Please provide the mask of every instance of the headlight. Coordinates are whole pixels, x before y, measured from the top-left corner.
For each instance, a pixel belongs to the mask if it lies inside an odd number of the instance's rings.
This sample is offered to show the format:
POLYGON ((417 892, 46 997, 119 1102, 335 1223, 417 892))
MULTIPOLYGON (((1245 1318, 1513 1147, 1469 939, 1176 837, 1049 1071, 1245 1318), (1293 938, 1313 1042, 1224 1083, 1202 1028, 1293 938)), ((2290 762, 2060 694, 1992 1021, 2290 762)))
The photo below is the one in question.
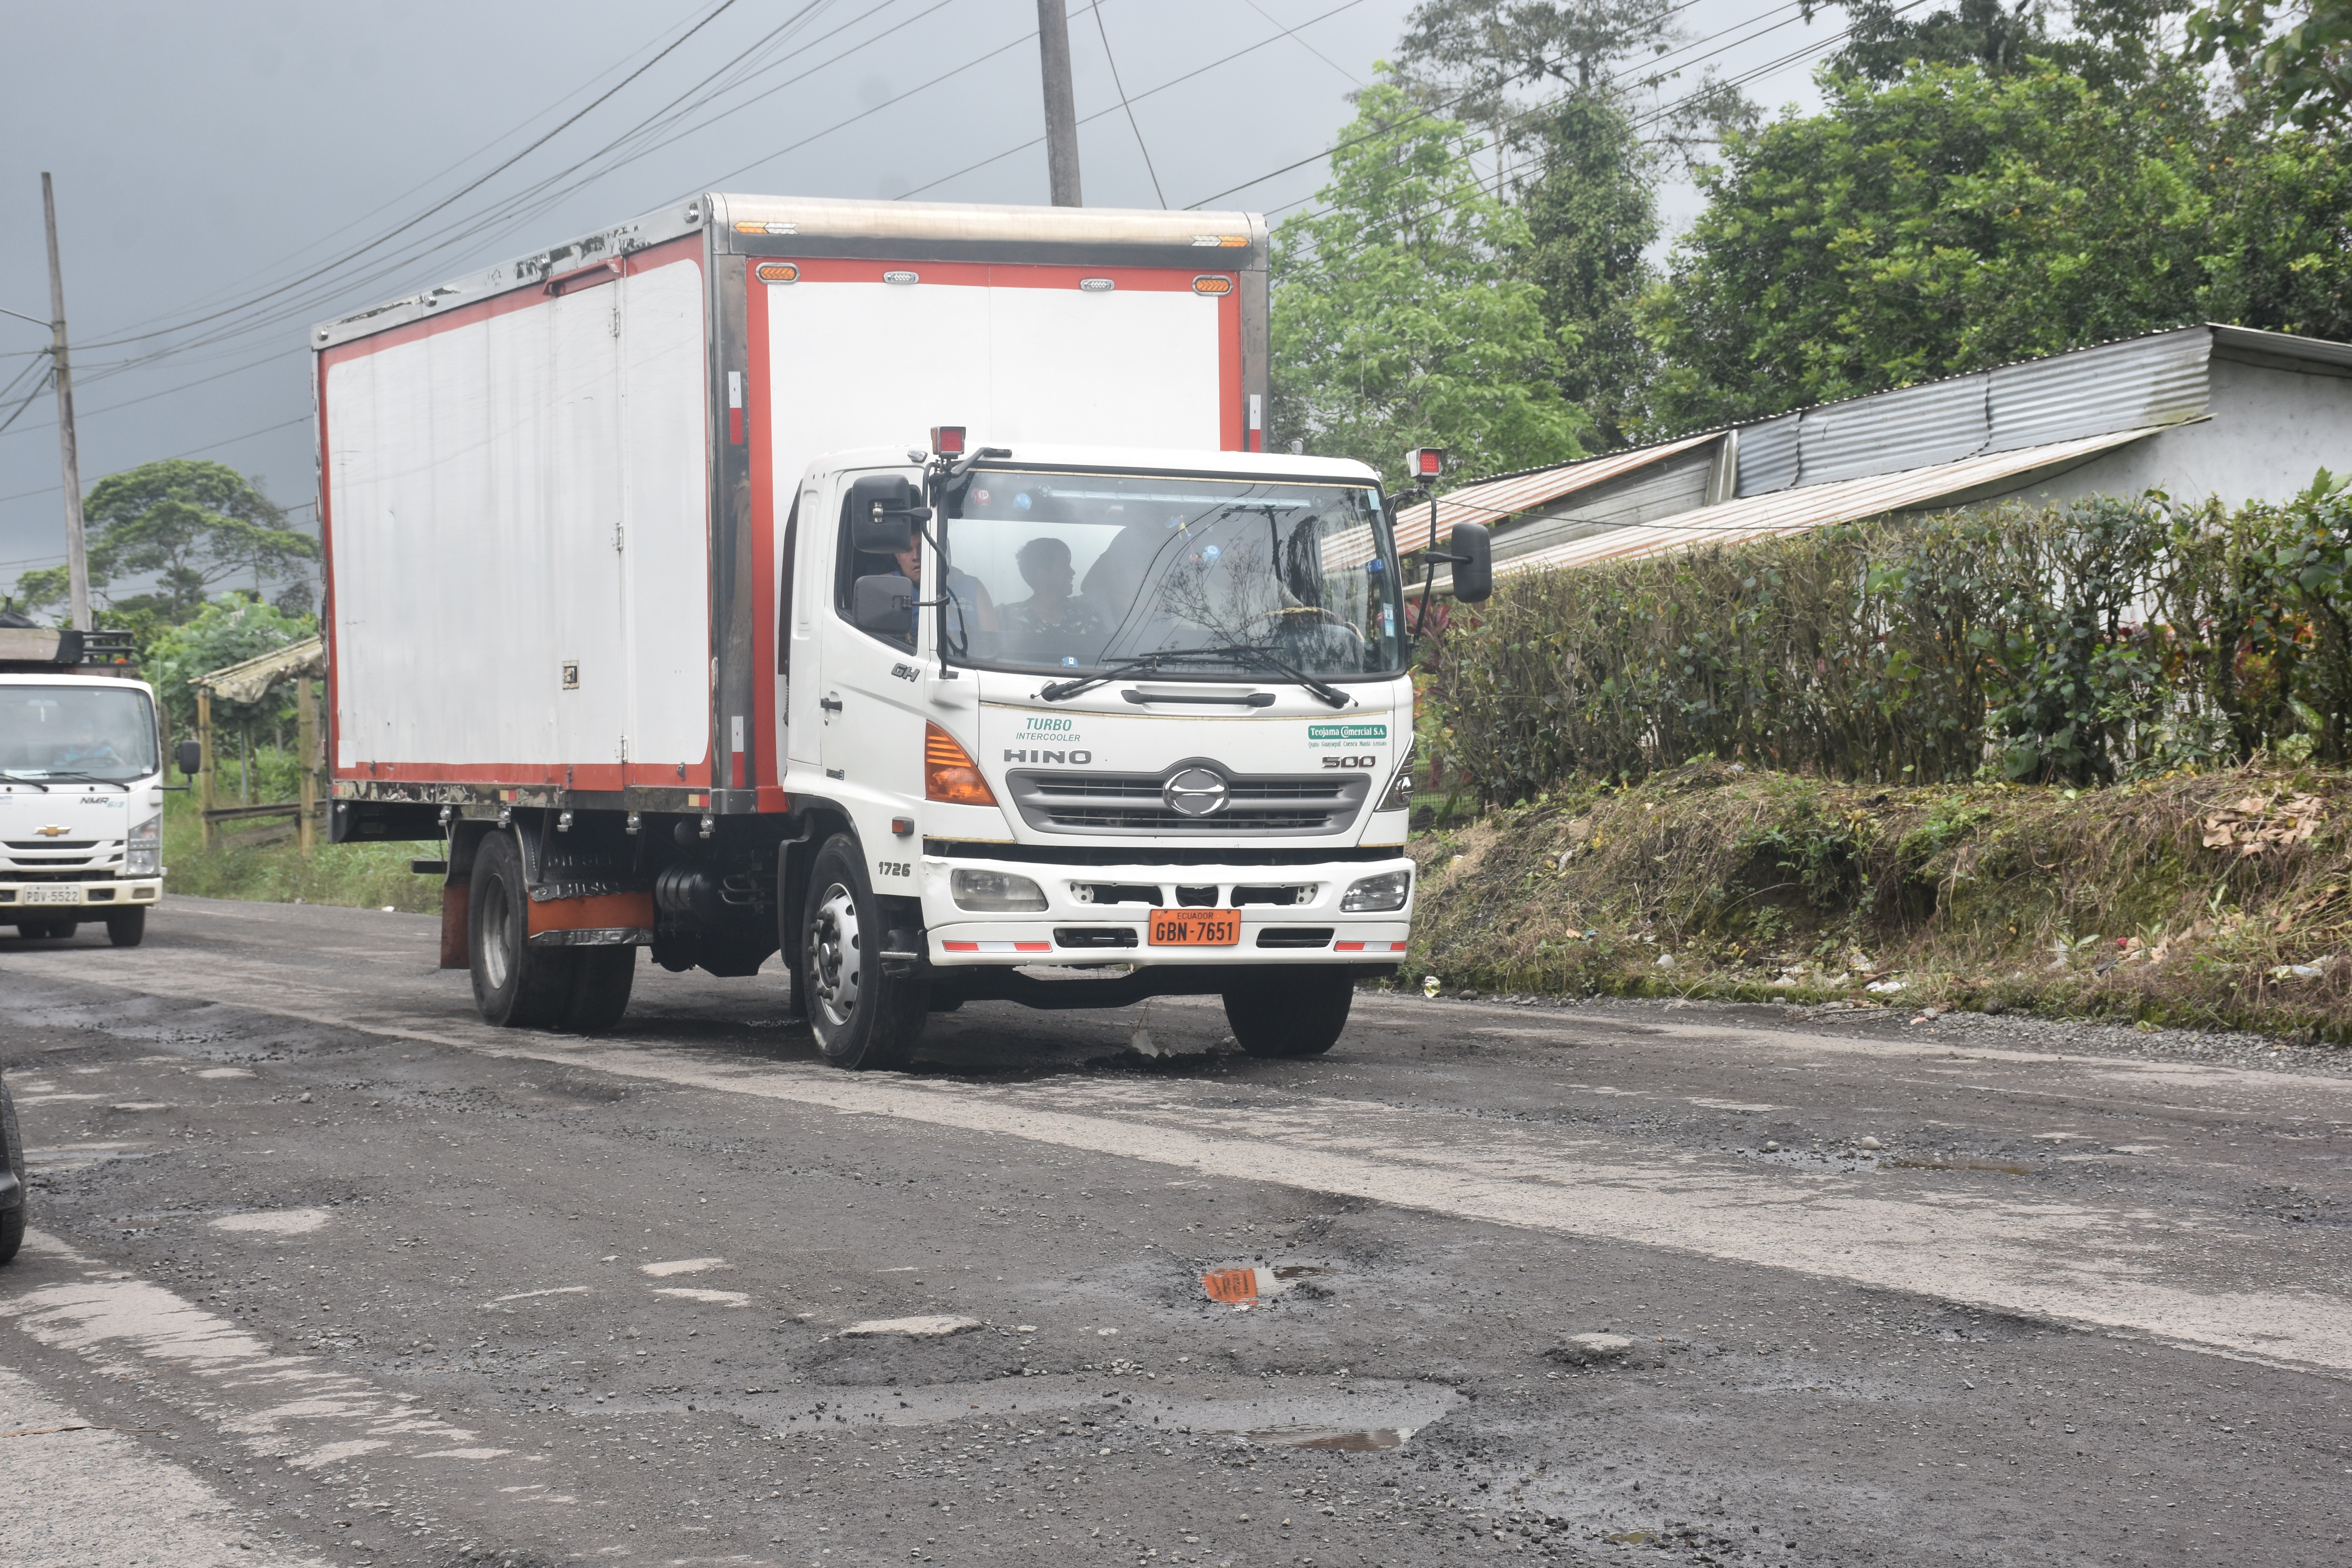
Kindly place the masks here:
POLYGON ((976 868, 956 868, 950 875, 950 893, 959 909, 987 912, 1044 911, 1049 905, 1038 882, 1016 874, 976 868))
POLYGON ((1407 740, 1395 774, 1387 790, 1374 809, 1381 812, 1409 809, 1412 804, 1414 741, 1407 740))
POLYGON ((1359 879, 1347 889, 1340 906, 1343 912, 1374 912, 1402 909, 1407 900, 1411 886, 1411 871, 1401 869, 1373 877, 1359 879))
POLYGON ((123 875, 131 877, 147 877, 160 874, 161 815, 157 814, 135 826, 128 836, 122 869, 123 875))

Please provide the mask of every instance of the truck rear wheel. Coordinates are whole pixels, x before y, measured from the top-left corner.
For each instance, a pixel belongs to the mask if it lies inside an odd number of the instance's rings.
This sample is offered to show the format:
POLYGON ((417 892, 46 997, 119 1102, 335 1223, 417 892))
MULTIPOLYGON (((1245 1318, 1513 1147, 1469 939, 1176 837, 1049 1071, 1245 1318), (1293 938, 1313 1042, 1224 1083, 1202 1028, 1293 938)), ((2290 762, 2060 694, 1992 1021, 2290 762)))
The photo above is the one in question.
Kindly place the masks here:
POLYGON ((845 833, 827 839, 813 860, 802 926, 794 986, 803 992, 811 1031, 827 1060, 851 1069, 900 1068, 909 1061, 927 1016, 927 985, 920 978, 885 974, 880 955, 887 938, 885 922, 856 840, 845 833))
POLYGON ((9 1261, 20 1247, 26 1224, 26 1190, 27 1172, 13 1101, 5 1081, 0 1081, 0 1157, 16 1178, 19 1202, 15 1207, 0 1212, 0 1264, 9 1261))
POLYGON ((1250 1056, 1266 1058, 1296 1058, 1323 1054, 1336 1043, 1349 1018, 1354 990, 1352 976, 1343 969, 1286 965, 1254 971, 1227 987, 1223 994, 1225 1013, 1237 1042, 1250 1056))
POLYGON ((147 912, 145 908, 133 908, 109 912, 104 920, 110 944, 120 948, 136 947, 142 942, 147 912))
POLYGON ((632 991, 637 950, 633 946, 580 948, 573 951, 574 973, 562 1023, 567 1031, 593 1034, 606 1032, 617 1025, 625 1015, 632 991))
POLYGON ((503 1026, 544 1026, 562 1022, 572 992, 576 950, 565 947, 534 948, 528 943, 528 892, 518 843, 510 832, 495 832, 484 838, 478 849, 470 878, 468 903, 468 959, 478 1009, 486 1021, 503 1026))

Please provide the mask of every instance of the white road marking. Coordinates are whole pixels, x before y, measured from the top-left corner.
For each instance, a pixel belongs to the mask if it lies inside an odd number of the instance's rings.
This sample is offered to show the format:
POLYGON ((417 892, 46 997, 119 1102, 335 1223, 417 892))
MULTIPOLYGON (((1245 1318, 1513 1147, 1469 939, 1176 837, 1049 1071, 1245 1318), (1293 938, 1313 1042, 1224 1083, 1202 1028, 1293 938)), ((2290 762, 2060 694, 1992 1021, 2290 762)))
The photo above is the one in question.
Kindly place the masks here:
POLYGON ((486 1308, 513 1301, 562 1295, 591 1293, 593 1288, 583 1286, 551 1288, 551 1289, 515 1293, 496 1298, 491 1301, 484 1304, 486 1308))
POLYGON ((478 1434, 436 1418, 408 1396, 333 1370, 313 1356, 278 1353, 261 1339, 162 1288, 89 1259, 45 1233, 34 1231, 1 1289, 36 1273, 51 1281, 0 1297, 0 1321, 14 1319, 19 1330, 49 1347, 78 1353, 113 1376, 146 1378, 158 1363, 202 1379, 194 1414, 250 1451, 309 1468, 359 1452, 395 1449, 408 1456, 442 1455, 482 1458, 506 1452, 471 1447, 478 1434))
MULTIPOLYGON (((2170 1258, 2191 1234, 2205 1259, 2240 1238, 2176 1212, 2053 1200, 2033 1191, 1937 1193, 1697 1153, 1675 1153, 1538 1125, 1485 1122, 1466 1140, 1454 1115, 1302 1094, 1268 1094, 1262 1108, 1202 1110, 1151 1079, 1051 1080, 1024 1086, 855 1076, 821 1067, 750 1062, 693 1051, 529 1036, 459 1020, 382 1016, 376 997, 324 983, 318 973, 248 958, 208 955, 200 976, 166 953, 118 952, 106 984, 181 1000, 197 998, 341 1030, 719 1092, 901 1120, 1560 1234, 1593 1237, 2142 1333, 2247 1359, 2352 1370, 2352 1303, 2326 1289, 2231 1289, 2176 1283, 2170 1258)), ((1949 1046, 1659 1026, 1648 1037, 1740 1043, 1762 1050, 1950 1058, 1949 1046)), ((2277 1090, 2269 1074, 1978 1048, 1973 1060, 2088 1064, 2107 1077, 2277 1090)), ((88 970, 32 954, 20 966, 60 982, 88 984, 88 970)), ((2293 1080, 2295 1090, 2352 1089, 2351 1083, 2308 1076, 2293 1080)))
POLYGON ((169 1564, 175 1568, 272 1568, 320 1562, 315 1556, 285 1556, 244 1526, 232 1504, 182 1465, 157 1456, 140 1435, 89 1427, 83 1417, 47 1398, 26 1378, 0 1365, 0 1411, 5 1411, 5 1430, 20 1434, 0 1441, 8 1494, 0 1547, 10 1568, 90 1568, 96 1564, 169 1564))
POLYGON ((687 1287, 660 1287, 654 1289, 655 1294, 708 1303, 736 1306, 748 1305, 751 1299, 748 1294, 741 1292, 687 1287))
POLYGON ((695 1258, 649 1263, 640 1266, 641 1272, 658 1279, 682 1274, 689 1274, 732 1268, 721 1258, 695 1258))

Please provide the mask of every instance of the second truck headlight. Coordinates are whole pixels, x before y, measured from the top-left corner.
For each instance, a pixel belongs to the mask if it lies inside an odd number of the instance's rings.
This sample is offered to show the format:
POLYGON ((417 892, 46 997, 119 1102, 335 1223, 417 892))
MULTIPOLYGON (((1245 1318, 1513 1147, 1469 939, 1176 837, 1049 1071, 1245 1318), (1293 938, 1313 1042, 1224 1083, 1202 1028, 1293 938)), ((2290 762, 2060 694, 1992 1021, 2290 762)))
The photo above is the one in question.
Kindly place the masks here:
POLYGON ((1357 880, 1349 887, 1341 901, 1341 911, 1349 913, 1390 911, 1402 908, 1410 893, 1411 872, 1401 869, 1357 880))
POLYGON ((126 842, 122 871, 125 876, 143 877, 159 875, 161 869, 160 854, 161 814, 148 818, 132 828, 126 842))
POLYGON ((959 909, 982 912, 1034 912, 1047 910, 1047 900, 1036 880, 1016 874, 985 869, 961 868, 950 872, 950 893, 959 909))

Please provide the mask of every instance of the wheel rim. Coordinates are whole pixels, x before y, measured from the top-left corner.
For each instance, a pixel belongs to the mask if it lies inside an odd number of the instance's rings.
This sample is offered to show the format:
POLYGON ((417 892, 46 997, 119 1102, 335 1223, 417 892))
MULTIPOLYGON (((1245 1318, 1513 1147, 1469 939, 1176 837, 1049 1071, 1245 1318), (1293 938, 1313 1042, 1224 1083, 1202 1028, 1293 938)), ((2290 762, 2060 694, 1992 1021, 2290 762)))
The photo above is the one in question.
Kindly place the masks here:
POLYGON ((481 927, 483 937, 479 957, 488 986, 494 992, 504 987, 512 965, 509 946, 512 938, 513 909, 504 879, 492 877, 482 889, 481 927))
POLYGON ((855 895, 845 886, 835 882, 826 888, 811 930, 808 968, 813 1003, 827 1027, 837 1029, 847 1024, 855 1011, 862 980, 862 951, 855 895))

